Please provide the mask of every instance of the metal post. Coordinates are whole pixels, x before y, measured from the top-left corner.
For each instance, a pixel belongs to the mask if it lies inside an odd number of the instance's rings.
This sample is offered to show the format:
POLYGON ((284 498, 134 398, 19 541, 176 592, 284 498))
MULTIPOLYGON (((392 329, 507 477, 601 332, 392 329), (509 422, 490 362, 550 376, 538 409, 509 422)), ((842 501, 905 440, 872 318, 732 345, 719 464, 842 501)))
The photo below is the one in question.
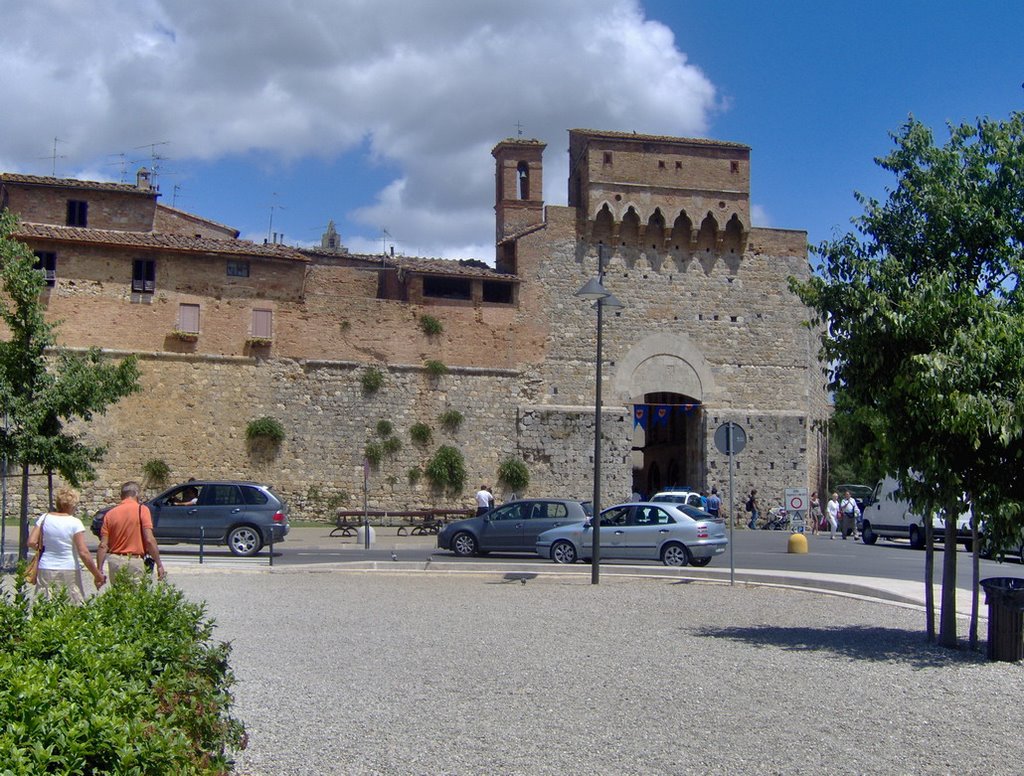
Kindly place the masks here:
POLYGON ((368 493, 369 471, 369 461, 364 458, 364 501, 363 505, 364 515, 363 523, 364 531, 364 550, 370 550, 370 544, 368 507, 368 493))
POLYGON ((204 550, 205 528, 201 524, 200 529, 199 559, 201 566, 204 562, 204 550))
POLYGON ((602 435, 601 421, 602 409, 602 321, 603 299, 596 300, 597 308, 596 373, 595 402, 595 418, 593 502, 593 538, 591 584, 599 584, 600 572, 600 491, 602 435))
POLYGON ((270 529, 269 564, 272 567, 274 564, 274 529, 272 525, 270 529))
POLYGON ((730 585, 734 585, 735 581, 735 571, 734 552, 735 542, 734 538, 735 524, 734 474, 734 457, 735 453, 733 441, 733 424, 730 422, 726 430, 729 467, 729 504, 730 538, 729 546, 730 558, 730 585))

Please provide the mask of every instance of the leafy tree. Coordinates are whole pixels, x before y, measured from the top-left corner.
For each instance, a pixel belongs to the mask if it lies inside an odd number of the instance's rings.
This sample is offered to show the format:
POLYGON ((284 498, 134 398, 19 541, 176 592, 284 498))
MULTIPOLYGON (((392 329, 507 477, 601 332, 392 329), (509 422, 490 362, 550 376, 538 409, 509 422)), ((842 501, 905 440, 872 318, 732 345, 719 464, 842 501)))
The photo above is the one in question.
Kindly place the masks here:
MULTIPOLYGON (((941 510, 947 515, 939 641, 948 647, 957 644, 955 612, 955 516, 969 506, 986 521, 986 532, 998 537, 1020 531, 1024 495, 1021 466, 1024 455, 1024 411, 1017 399, 1024 388, 1024 313, 1019 282, 1024 243, 1024 114, 1014 113, 1006 122, 987 119, 949 128, 949 141, 937 147, 930 130, 911 117, 893 137, 896 149, 876 162, 897 179, 884 202, 857 195, 865 213, 852 221, 857 229, 816 249, 823 260, 820 276, 790 285, 825 325, 822 341, 837 413, 868 458, 901 481, 903 492, 919 515, 941 510)), ((925 572, 929 638, 934 636, 930 520, 925 521, 929 541, 925 572)), ((972 646, 977 630, 977 561, 975 556, 975 595, 971 631, 972 646)))
POLYGON ((54 324, 46 322, 40 296, 45 279, 35 268, 35 257, 25 245, 11 237, 16 227, 16 219, 6 211, 0 213, 0 283, 4 292, 0 302, 0 318, 5 323, 8 337, 0 342, 0 401, 5 421, 0 430, 0 453, 21 467, 22 474, 19 552, 21 559, 27 556, 29 468, 35 466, 47 472, 55 471, 74 486, 95 474, 91 464, 101 459, 105 449, 84 444, 79 435, 67 430, 67 425, 77 420, 88 421, 124 396, 139 390, 137 360, 132 356, 113 364, 105 360, 97 348, 84 353, 73 353, 57 349, 54 324))

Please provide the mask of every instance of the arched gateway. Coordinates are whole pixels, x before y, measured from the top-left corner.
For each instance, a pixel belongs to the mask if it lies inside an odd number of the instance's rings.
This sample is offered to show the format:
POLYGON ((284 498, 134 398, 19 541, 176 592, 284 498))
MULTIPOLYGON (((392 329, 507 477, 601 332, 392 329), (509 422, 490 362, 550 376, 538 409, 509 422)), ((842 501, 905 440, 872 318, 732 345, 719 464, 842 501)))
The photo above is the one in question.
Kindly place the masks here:
POLYGON ((701 351, 683 334, 652 334, 635 344, 616 366, 613 388, 616 399, 632 409, 632 451, 633 489, 647 496, 667 486, 689 486, 698 490, 705 483, 707 471, 706 454, 706 403, 714 399, 715 389, 711 370, 701 351))

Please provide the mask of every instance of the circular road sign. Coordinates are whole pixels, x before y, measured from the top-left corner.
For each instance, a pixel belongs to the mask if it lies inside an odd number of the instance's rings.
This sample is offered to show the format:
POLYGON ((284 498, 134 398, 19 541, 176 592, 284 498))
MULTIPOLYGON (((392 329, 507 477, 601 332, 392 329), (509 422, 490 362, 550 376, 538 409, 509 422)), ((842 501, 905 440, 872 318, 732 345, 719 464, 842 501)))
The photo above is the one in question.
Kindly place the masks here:
POLYGON ((718 427, 714 435, 714 441, 717 449, 722 453, 727 455, 732 454, 737 454, 744 449, 747 441, 746 435, 744 429, 736 423, 727 422, 718 427), (731 450, 729 444, 730 440, 730 427, 731 429, 731 450))

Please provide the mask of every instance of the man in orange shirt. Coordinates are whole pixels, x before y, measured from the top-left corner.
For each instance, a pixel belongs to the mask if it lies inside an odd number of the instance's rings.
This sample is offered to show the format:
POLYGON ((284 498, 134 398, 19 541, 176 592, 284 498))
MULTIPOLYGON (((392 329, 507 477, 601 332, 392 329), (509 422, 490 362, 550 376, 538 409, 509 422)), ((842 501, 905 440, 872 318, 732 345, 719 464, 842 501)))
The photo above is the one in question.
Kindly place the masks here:
POLYGON ((140 486, 135 482, 125 482, 121 488, 121 503, 107 512, 104 518, 100 544, 97 554, 97 564, 101 572, 105 561, 109 555, 108 575, 113 580, 120 568, 128 568, 133 576, 140 578, 147 574, 143 558, 147 553, 155 562, 158 578, 162 580, 166 576, 153 531, 152 517, 148 507, 138 501, 140 486))

